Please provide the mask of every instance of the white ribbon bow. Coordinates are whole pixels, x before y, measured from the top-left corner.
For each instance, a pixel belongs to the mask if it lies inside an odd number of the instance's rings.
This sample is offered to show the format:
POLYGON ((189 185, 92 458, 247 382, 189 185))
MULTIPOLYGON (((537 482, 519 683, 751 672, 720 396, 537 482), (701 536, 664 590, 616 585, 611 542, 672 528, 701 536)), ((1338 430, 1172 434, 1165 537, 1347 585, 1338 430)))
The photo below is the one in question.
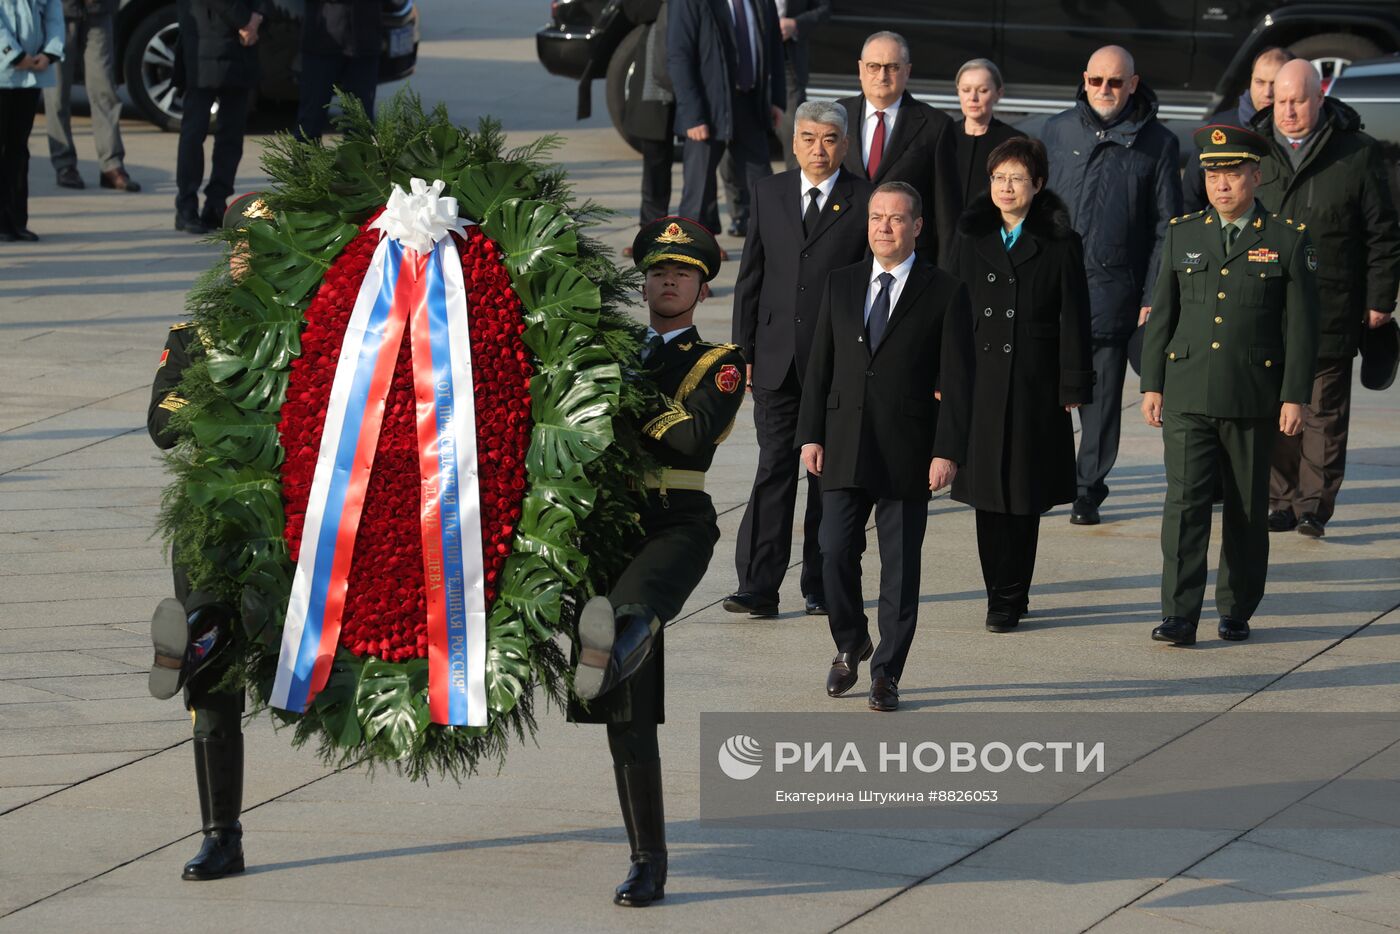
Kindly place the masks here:
POLYGON ((440 196, 446 185, 442 180, 435 180, 430 184, 424 179, 415 177, 410 180, 411 193, 407 193, 396 183, 384 211, 370 226, 399 241, 404 247, 425 255, 431 252, 436 244, 453 232, 464 235, 466 225, 459 216, 457 198, 440 196))

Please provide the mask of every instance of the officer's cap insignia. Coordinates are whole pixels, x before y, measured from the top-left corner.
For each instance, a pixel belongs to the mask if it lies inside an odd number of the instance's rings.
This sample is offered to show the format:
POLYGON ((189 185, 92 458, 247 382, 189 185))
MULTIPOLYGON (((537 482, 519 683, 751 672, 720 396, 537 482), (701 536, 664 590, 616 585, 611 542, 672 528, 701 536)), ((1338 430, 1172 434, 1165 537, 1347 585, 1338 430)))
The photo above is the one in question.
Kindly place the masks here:
POLYGON ((742 377, 738 367, 732 364, 724 364, 716 374, 715 381, 718 388, 726 394, 734 393, 742 383, 742 377))
POLYGON ((656 237, 655 242, 661 244, 688 244, 694 242, 693 238, 687 235, 682 229, 679 224, 672 222, 667 226, 663 232, 656 237))
POLYGON ((1226 141, 1226 135, 1222 130, 1217 128, 1211 133, 1211 142, 1215 145, 1223 145, 1226 141))
POLYGON ((1318 267, 1318 263, 1316 249, 1311 246, 1307 246, 1305 253, 1305 259, 1306 265, 1309 271, 1315 272, 1318 267))

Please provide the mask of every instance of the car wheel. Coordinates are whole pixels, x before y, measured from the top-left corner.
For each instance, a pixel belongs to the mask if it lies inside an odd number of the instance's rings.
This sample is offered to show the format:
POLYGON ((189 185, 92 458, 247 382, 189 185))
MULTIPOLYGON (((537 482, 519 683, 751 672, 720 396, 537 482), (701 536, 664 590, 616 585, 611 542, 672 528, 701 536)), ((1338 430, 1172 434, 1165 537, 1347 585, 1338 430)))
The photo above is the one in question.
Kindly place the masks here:
POLYGON ((1299 57, 1309 60, 1317 69, 1323 80, 1325 88, 1345 67, 1353 62, 1381 56, 1383 50, 1375 43, 1365 37, 1342 33, 1309 36, 1290 45, 1289 50, 1299 57))
POLYGON ((175 86, 174 79, 179 33, 174 4, 157 9, 140 21, 130 35, 123 56, 123 74, 128 93, 142 116, 162 129, 169 131, 178 129, 182 112, 183 92, 175 86))
POLYGON ((606 81, 606 98, 609 115, 618 134, 637 152, 641 151, 641 144, 623 129, 623 118, 629 82, 638 46, 645 31, 645 27, 637 27, 622 39, 609 62, 606 81))

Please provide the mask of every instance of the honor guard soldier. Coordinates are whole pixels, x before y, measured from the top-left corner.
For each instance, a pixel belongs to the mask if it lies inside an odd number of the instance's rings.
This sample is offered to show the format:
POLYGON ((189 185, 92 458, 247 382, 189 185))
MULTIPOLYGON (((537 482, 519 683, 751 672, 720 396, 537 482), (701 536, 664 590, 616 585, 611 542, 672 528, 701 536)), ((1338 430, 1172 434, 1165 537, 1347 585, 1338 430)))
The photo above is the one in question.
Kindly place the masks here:
POLYGON ((579 614, 574 692, 585 704, 574 704, 569 715, 577 722, 606 723, 619 800, 631 848, 631 867, 625 881, 615 890, 615 904, 639 907, 664 897, 667 864, 657 726, 664 721, 662 627, 677 614, 706 571, 719 535, 715 511, 704 481, 718 445, 729 435, 744 395, 745 359, 736 345, 704 343, 692 323, 696 307, 707 298, 721 259, 716 239, 701 225, 685 218, 664 217, 643 227, 632 244, 634 261, 645 276, 642 295, 648 306, 650 325, 641 376, 653 392, 653 404, 640 421, 644 447, 660 468, 644 480, 640 535, 623 546, 631 560, 606 593, 589 601, 579 614))
MULTIPOLYGON (((182 878, 194 881, 213 879, 244 871, 240 822, 244 767, 242 725, 244 698, 242 687, 228 688, 222 684, 235 655, 230 649, 236 611, 216 594, 192 588, 185 565, 179 554, 171 554, 176 597, 162 600, 152 617, 153 662, 148 683, 152 696, 165 700, 183 690, 185 705, 193 714, 195 768, 204 838, 199 854, 184 866, 182 878)), ((204 354, 198 327, 188 321, 172 325, 156 371, 148 413, 148 430, 155 444, 165 451, 175 446, 180 438, 171 418, 188 404, 179 391, 187 369, 204 354)), ((254 217, 268 216, 256 193, 237 198, 225 212, 224 227, 242 226, 254 217)), ((242 276, 245 260, 237 246, 229 259, 233 277, 242 276)))
POLYGON ((1161 537, 1164 562, 1162 583, 1163 623, 1152 631, 1152 639, 1182 646, 1194 644, 1206 585, 1213 488, 1218 474, 1224 477, 1222 545, 1216 593, 1220 638, 1232 641, 1248 639, 1250 618, 1263 596, 1268 562, 1268 485, 1270 457, 1277 433, 1297 435, 1311 394, 1319 318, 1315 252, 1302 225, 1266 213, 1255 198, 1266 141, 1252 132, 1232 126, 1207 126, 1195 134, 1211 209, 1171 220, 1142 354, 1142 412, 1148 425, 1163 428, 1167 488, 1161 537))

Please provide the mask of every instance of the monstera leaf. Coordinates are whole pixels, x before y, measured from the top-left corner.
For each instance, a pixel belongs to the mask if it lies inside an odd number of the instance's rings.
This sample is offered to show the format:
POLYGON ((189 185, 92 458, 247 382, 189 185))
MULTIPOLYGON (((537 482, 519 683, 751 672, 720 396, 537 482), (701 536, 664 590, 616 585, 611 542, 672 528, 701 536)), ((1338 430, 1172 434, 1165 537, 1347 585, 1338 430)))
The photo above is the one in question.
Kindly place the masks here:
POLYGON ((609 386, 620 381, 620 369, 615 363, 576 374, 572 379, 556 379, 547 374, 536 375, 531 381, 532 408, 535 424, 527 457, 527 470, 545 477, 562 476, 572 471, 575 465, 586 465, 602 454, 614 438, 611 414, 617 402, 617 392, 609 386))
POLYGON ((592 511, 598 495, 597 489, 587 480, 581 467, 575 466, 567 475, 560 477, 541 478, 533 485, 531 495, 543 498, 557 507, 569 510, 576 515, 586 515, 592 511))
POLYGON ((415 705, 416 683, 413 673, 420 669, 423 675, 422 682, 426 687, 427 659, 416 659, 404 664, 394 664, 370 658, 363 665, 355 695, 355 706, 366 740, 380 747, 389 758, 402 759, 411 753, 420 728, 419 715, 415 705))
POLYGON ((518 163, 490 162, 467 167, 456 180, 453 190, 459 201, 464 215, 483 223, 508 200, 533 198, 539 184, 528 166, 518 163))
POLYGON ((357 217, 387 202, 392 186, 387 166, 378 147, 365 142, 345 141, 337 148, 334 175, 328 188, 341 217, 357 217))
POLYGON ((206 353, 206 360, 209 376, 221 394, 240 409, 276 414, 285 401, 288 371, 259 367, 250 367, 245 357, 221 348, 213 348, 206 353))
POLYGON ((461 173, 469 158, 469 152, 462 132, 452 125, 441 125, 433 127, 412 141, 399 156, 393 180, 408 190, 410 178, 419 177, 431 182, 435 180, 451 181, 461 173))
POLYGON ((283 458, 277 429, 278 418, 275 413, 259 411, 243 412, 229 402, 217 400, 199 411, 191 421, 191 429, 197 442, 206 450, 221 457, 232 459, 260 470, 274 470, 283 458))
POLYGON ((255 222, 247 229, 252 256, 250 262, 251 268, 280 294, 280 301, 286 304, 299 304, 320 283, 331 263, 343 247, 358 233, 357 226, 341 221, 335 214, 312 212, 283 213, 278 215, 276 225, 265 222, 255 222))
POLYGON ((498 602, 508 605, 541 640, 551 638, 560 613, 563 584, 544 560, 536 555, 513 555, 506 563, 498 602))
POLYGON ((531 679, 530 642, 522 619, 512 615, 504 604, 498 604, 492 613, 489 625, 491 636, 487 646, 488 690, 488 706, 493 712, 502 713, 515 707, 531 679))
POLYGON ((516 281, 515 291, 527 310, 526 323, 533 324, 544 321, 565 319, 577 322, 592 328, 596 326, 601 305, 601 293, 596 285, 576 269, 560 265, 549 265, 519 277, 516 281))
POLYGON ((571 218, 559 206, 530 200, 507 201, 499 207, 498 234, 494 236, 503 251, 505 264, 514 277, 541 268, 550 263, 576 254, 578 249, 578 237, 571 218))
POLYGON ((570 509, 562 508, 542 497, 531 495, 522 500, 522 515, 514 543, 516 550, 540 556, 571 586, 578 584, 587 570, 587 559, 576 547, 577 522, 570 509))

